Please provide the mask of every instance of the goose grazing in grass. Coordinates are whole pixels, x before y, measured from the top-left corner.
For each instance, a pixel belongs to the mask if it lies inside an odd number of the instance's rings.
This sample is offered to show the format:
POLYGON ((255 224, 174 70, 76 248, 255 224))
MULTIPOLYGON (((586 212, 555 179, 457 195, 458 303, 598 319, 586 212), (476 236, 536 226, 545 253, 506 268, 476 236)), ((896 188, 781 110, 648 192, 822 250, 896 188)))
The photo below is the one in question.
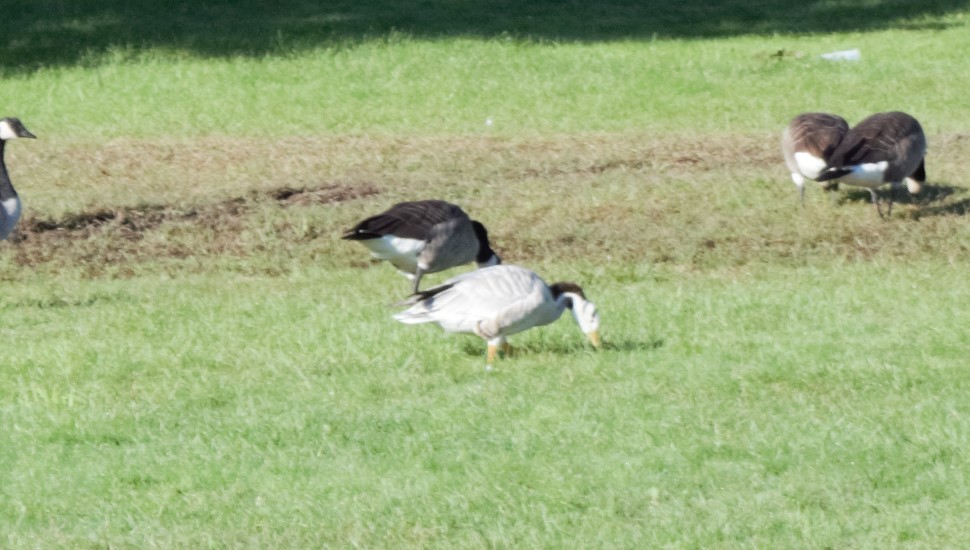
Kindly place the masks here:
POLYGON ((502 263, 490 246, 486 229, 481 223, 474 221, 458 206, 441 200, 424 200, 396 204, 386 211, 363 220, 343 235, 343 239, 358 241, 371 250, 373 257, 388 261, 414 281, 413 292, 417 293, 421 277, 426 273, 438 272, 474 261, 481 267, 492 266, 502 263))
POLYGON ((783 132, 782 139, 782 149, 786 164, 790 171, 792 179, 798 188, 801 202, 804 206, 804 189, 806 179, 816 180, 828 165, 829 158, 849 130, 849 124, 841 117, 833 114, 809 112, 800 114, 793 118, 783 132))
POLYGON ((2 207, 0 211, 0 240, 7 239, 20 218, 22 206, 21 201, 9 178, 4 159, 5 144, 9 140, 19 138, 37 138, 26 129, 19 119, 11 117, 0 119, 0 203, 2 207))
POLYGON ((850 185, 868 188, 880 218, 884 218, 875 189, 889 182, 892 186, 887 214, 891 216, 894 190, 905 182, 910 193, 919 193, 926 178, 924 160, 927 145, 924 133, 918 121, 906 113, 896 111, 873 114, 851 128, 830 157, 825 171, 819 176, 818 181, 837 181, 850 185))
POLYGON ((549 286, 535 273, 525 268, 513 265, 498 265, 466 273, 450 279, 441 285, 415 294, 403 303, 408 309, 395 315, 395 319, 406 324, 437 323, 447 332, 472 333, 488 341, 486 367, 490 368, 500 348, 508 355, 512 352, 506 337, 535 327, 545 325, 557 320, 566 309, 570 309, 579 327, 587 336, 594 347, 599 347, 601 343, 599 332, 600 320, 596 306, 586 299, 582 289, 575 283, 561 282, 549 286))

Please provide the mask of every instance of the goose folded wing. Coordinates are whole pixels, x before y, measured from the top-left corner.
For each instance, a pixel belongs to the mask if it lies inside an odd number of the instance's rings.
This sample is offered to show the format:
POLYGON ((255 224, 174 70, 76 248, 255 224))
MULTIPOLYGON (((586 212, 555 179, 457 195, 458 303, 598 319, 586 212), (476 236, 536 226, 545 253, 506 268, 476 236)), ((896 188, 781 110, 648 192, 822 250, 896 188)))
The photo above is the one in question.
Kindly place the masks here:
POLYGON ((503 270, 499 273, 505 276, 494 276, 487 270, 477 270, 457 276, 447 282, 454 285, 447 294, 447 303, 439 302, 436 308, 446 308, 462 319, 463 326, 485 338, 493 338, 528 319, 548 300, 548 290, 539 278, 522 270, 503 270))
POLYGON ((359 234, 368 234, 377 237, 392 235, 399 237, 423 240, 427 239, 433 227, 449 220, 468 217, 461 209, 456 206, 440 201, 419 201, 415 202, 397 204, 387 211, 368 218, 359 223, 351 232, 359 234))

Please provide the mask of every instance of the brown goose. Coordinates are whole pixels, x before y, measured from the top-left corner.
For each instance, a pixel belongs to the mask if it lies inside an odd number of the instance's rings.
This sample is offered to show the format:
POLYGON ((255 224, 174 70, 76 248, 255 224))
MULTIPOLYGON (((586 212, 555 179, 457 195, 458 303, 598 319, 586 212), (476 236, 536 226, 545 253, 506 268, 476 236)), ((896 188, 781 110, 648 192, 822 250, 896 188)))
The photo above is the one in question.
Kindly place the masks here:
POLYGON ((894 190, 905 182, 910 193, 919 193, 926 178, 924 160, 927 145, 924 133, 918 121, 906 113, 896 111, 873 114, 851 128, 831 156, 825 171, 818 177, 818 181, 837 181, 850 185, 868 188, 880 218, 884 219, 891 214, 894 190), (875 189, 887 183, 892 185, 887 214, 883 215, 875 189))
POLYGON ((799 190, 800 200, 804 205, 804 187, 806 179, 816 180, 827 166, 831 154, 849 131, 849 124, 841 117, 833 114, 809 112, 800 114, 793 118, 782 133, 782 149, 786 164, 790 171, 792 179, 799 190))
POLYGON ((490 248, 487 232, 482 224, 473 220, 458 206, 441 200, 424 200, 397 203, 388 210, 364 220, 343 234, 343 239, 358 241, 369 249, 375 258, 388 261, 403 273, 414 281, 413 292, 418 292, 421 277, 426 273, 438 272, 474 261, 481 267, 501 264, 500 257, 490 248))
POLYGON ((602 344, 599 333, 600 319, 596 306, 588 301, 581 287, 573 283, 564 282, 548 285, 533 271, 516 265, 498 265, 465 273, 450 279, 441 285, 415 294, 403 304, 411 306, 393 317, 405 324, 436 323, 448 332, 470 333, 487 340, 487 353, 486 368, 490 369, 499 349, 508 354, 512 351, 506 337, 532 328, 548 324, 558 319, 567 308, 571 311, 575 320, 595 348, 602 344))
POLYGON ((19 138, 37 138, 26 129, 19 119, 11 117, 0 119, 0 206, 0 240, 6 239, 14 229, 20 217, 22 209, 22 202, 13 186, 8 174, 4 160, 4 153, 6 141, 19 138))

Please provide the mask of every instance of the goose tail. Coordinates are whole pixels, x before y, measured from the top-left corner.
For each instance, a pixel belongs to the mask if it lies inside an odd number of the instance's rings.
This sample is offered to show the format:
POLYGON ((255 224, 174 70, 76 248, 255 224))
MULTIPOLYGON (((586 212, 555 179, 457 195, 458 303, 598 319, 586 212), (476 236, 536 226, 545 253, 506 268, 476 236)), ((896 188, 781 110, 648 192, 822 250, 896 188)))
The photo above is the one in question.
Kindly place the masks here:
POLYGON ((827 170, 822 172, 816 179, 817 182, 824 182, 840 178, 852 172, 852 170, 847 168, 831 168, 827 170))

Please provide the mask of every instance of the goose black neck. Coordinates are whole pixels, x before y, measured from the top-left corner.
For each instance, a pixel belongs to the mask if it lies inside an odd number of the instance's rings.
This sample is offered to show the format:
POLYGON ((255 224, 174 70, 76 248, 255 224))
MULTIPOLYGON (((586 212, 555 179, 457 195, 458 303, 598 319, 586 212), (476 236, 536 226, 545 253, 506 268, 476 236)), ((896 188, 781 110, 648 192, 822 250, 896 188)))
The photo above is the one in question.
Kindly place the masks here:
POLYGON ((481 223, 473 220, 472 223, 473 230, 479 243, 479 249, 476 258, 476 262, 481 263, 486 263, 496 254, 491 248, 488 239, 487 231, 481 223))
POLYGON ((7 171, 4 159, 5 140, 0 140, 0 201, 4 201, 17 196, 7 171))

